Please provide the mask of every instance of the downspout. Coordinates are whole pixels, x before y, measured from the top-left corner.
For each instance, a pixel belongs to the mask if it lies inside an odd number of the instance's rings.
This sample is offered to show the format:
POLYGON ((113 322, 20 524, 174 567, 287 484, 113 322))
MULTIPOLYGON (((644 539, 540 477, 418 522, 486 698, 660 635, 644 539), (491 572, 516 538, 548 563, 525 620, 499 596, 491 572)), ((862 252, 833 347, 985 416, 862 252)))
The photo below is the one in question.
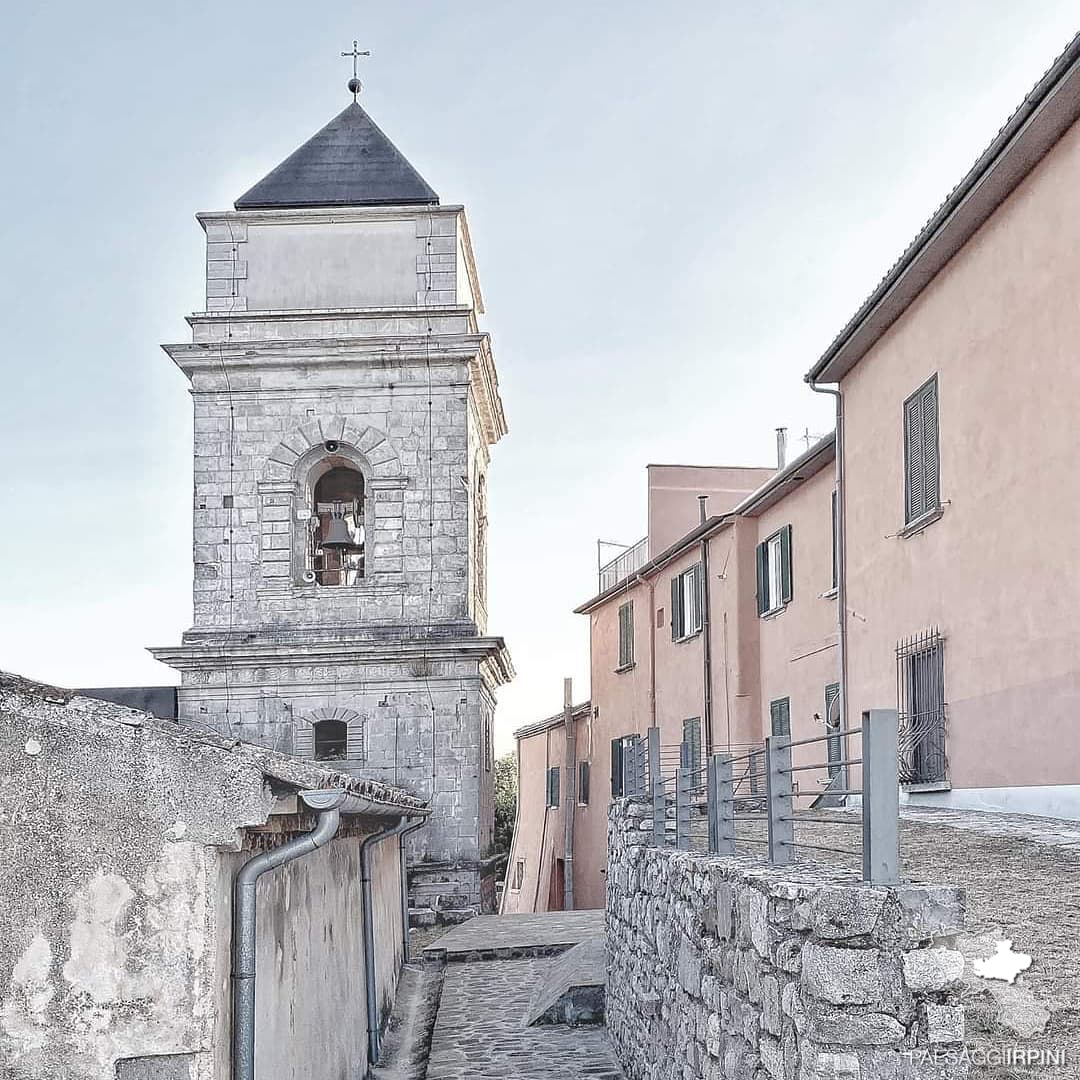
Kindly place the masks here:
MULTIPOLYGON (((702 617, 703 669, 703 718, 705 733, 705 753, 710 756, 714 750, 713 715, 712 671, 710 588, 709 557, 709 538, 703 534, 700 545, 703 584, 702 617)), ((704 525, 707 519, 707 495, 698 496, 700 515, 700 524, 704 525)))
POLYGON ((255 1080, 255 1059, 256 893, 257 880, 266 872, 311 853, 330 842, 337 833, 340 822, 340 807, 348 798, 344 791, 300 792, 300 798, 316 812, 316 825, 310 832, 270 851, 261 853, 246 861, 236 876, 233 889, 232 968, 233 1002, 233 1080, 255 1080))
POLYGON ((566 781, 564 820, 564 886, 563 909, 569 911, 574 910, 574 830, 577 795, 576 790, 577 785, 576 742, 573 714, 572 692, 572 679, 564 678, 564 729, 566 781))
POLYGON ((408 825, 406 819, 399 828, 399 849, 402 919, 403 953, 404 962, 410 961, 409 944, 409 899, 407 877, 407 869, 406 836, 410 833, 415 831, 425 824, 426 818, 422 819, 414 824, 408 825))
MULTIPOLYGON (((831 388, 817 385, 808 375, 806 381, 812 391, 834 396, 836 409, 835 430, 835 468, 837 497, 836 516, 837 616, 839 659, 839 719, 841 732, 849 731, 848 714, 848 672, 846 542, 846 506, 844 416, 842 393, 839 388, 831 388)), ((849 789, 848 768, 845 764, 840 771, 840 788, 849 789)), ((846 748, 843 753, 844 758, 849 757, 846 748)))
POLYGON ((649 592, 649 652, 650 656, 649 665, 649 727, 656 727, 656 691, 655 668, 655 632, 656 626, 655 617, 656 613, 655 604, 655 585, 652 577, 646 579, 639 573, 635 575, 635 584, 647 584, 649 592))
POLYGON ((408 817, 404 815, 396 825, 380 830, 363 839, 360 849, 363 914, 364 964, 368 1041, 368 1055, 370 1064, 378 1064, 380 1052, 380 1031, 376 985, 375 944, 373 909, 373 894, 371 872, 371 854, 376 843, 388 837, 399 835, 407 827, 408 817))

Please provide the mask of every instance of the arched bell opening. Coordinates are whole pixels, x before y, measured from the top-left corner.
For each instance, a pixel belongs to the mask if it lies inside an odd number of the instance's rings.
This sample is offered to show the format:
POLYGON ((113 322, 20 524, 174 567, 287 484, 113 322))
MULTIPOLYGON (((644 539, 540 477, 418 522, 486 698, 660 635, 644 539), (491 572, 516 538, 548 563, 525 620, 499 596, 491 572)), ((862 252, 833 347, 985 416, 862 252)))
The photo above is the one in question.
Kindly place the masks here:
POLYGON ((309 554, 311 569, 316 584, 323 586, 350 586, 363 578, 365 569, 364 478, 360 471, 347 465, 335 464, 319 476, 313 488, 309 554))

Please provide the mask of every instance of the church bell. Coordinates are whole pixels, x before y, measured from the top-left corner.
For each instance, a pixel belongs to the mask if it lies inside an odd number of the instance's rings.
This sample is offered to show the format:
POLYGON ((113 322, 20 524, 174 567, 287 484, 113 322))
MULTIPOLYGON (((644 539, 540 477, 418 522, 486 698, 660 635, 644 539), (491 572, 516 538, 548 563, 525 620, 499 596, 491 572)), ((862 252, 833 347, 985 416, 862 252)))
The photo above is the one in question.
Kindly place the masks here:
POLYGON ((355 552, 361 550, 361 546, 355 542, 348 526, 343 518, 334 516, 330 520, 326 535, 322 540, 320 546, 325 549, 331 549, 346 552, 355 552))

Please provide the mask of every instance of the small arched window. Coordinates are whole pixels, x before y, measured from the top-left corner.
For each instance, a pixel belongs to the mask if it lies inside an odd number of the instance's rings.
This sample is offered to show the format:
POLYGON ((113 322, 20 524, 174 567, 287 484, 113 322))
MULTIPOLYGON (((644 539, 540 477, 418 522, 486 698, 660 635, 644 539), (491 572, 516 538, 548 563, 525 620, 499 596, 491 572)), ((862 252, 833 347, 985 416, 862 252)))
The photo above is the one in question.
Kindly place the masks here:
POLYGON ((321 475, 314 486, 311 522, 311 540, 310 557, 316 583, 322 586, 352 585, 364 576, 365 559, 364 510, 364 482, 362 474, 356 469, 345 465, 336 465, 321 475))
POLYGON ((344 720, 326 719, 318 722, 314 725, 314 753, 315 759, 324 761, 345 759, 348 755, 348 725, 344 720))

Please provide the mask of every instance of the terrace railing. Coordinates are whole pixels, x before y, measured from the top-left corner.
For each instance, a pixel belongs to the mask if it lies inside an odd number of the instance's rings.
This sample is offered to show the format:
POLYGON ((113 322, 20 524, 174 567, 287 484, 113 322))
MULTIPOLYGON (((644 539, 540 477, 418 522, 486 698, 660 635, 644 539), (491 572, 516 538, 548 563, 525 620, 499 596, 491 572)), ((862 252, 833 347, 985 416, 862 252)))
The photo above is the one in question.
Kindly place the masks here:
POLYGON ((764 848, 770 863, 781 866, 791 863, 799 849, 837 854, 860 860, 863 881, 881 884, 899 881, 898 819, 899 815, 898 723, 896 710, 869 710, 863 713, 861 727, 839 733, 843 748, 840 758, 829 754, 827 742, 838 737, 835 732, 799 740, 776 735, 767 738, 763 747, 751 747, 739 754, 721 753, 710 755, 702 766, 685 767, 691 756, 682 748, 676 768, 663 768, 671 753, 661 747, 659 729, 652 727, 633 753, 624 756, 624 792, 647 796, 651 803, 653 843, 685 850, 702 849, 717 855, 735 854, 745 844, 764 848), (843 786, 829 786, 829 795, 861 798, 860 816, 801 808, 800 799, 819 800, 820 791, 799 791, 795 776, 814 770, 825 772, 830 764, 842 767, 843 786), (800 839, 802 825, 819 825, 858 827, 860 840, 849 847, 800 839), (862 787, 853 787, 850 778, 855 767, 861 772, 862 787), (821 747, 821 760, 805 760, 812 747, 821 747), (798 764, 793 764, 792 748, 801 748, 798 764), (855 757, 849 748, 857 742, 862 749, 855 757), (740 826, 757 825, 755 836, 740 826), (763 821, 767 832, 760 836, 763 821))

